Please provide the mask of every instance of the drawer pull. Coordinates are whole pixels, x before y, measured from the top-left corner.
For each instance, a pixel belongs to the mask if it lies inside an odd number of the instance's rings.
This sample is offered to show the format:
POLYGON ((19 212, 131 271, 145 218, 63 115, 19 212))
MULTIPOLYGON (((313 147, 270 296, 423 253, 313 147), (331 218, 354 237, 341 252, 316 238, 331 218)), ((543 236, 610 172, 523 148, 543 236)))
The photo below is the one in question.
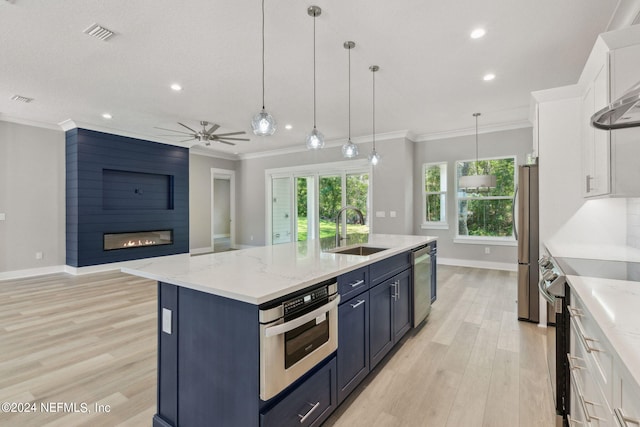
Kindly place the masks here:
POLYGON ((365 303, 365 300, 358 300, 357 303, 353 304, 350 304, 353 309, 354 307, 354 309, 365 303))
POLYGON ((574 361, 584 361, 584 359, 575 356, 571 356, 570 353, 567 353, 567 357, 569 365, 570 370, 581 369, 585 369, 585 367, 575 364, 574 361))
POLYGON ((621 408, 615 408, 614 410, 614 414, 620 426, 624 427, 628 427, 630 422, 631 423, 636 425, 640 425, 640 420, 632 418, 625 416, 621 408))
POLYGON ((584 425, 584 423, 580 421, 575 420, 571 418, 570 414, 567 414, 567 420, 570 427, 572 427, 576 425, 584 425))
POLYGON ((583 316, 575 309, 569 306, 568 305, 569 314, 570 312, 571 319, 579 339, 587 352, 590 353, 593 351, 599 352, 604 351, 598 348, 593 347, 588 343, 589 341, 593 342, 597 342, 599 340, 585 336, 584 330, 581 322, 579 318, 583 316))
POLYGON ((353 289, 354 288, 363 284, 364 282, 364 280, 357 280, 357 281, 350 283, 350 285, 353 289))
POLYGON ((301 423, 301 424, 305 422, 312 413, 313 412, 320 406, 320 402, 314 403, 316 404, 308 403, 311 407, 305 415, 298 414, 298 415, 300 418, 299 422, 301 423))
POLYGON ((575 370, 570 370, 571 382, 572 387, 573 386, 580 405, 586 418, 586 421, 589 423, 593 420, 603 421, 603 419, 599 417, 592 415, 589 410, 587 405, 596 406, 601 406, 585 399, 583 394, 582 389, 575 374, 575 370))

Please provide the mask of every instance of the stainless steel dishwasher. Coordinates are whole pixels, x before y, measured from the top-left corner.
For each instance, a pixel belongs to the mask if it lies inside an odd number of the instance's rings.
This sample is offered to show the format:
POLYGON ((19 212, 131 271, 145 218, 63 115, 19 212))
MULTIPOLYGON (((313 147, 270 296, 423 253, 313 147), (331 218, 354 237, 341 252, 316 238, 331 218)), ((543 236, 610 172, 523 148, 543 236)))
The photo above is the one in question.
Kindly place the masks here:
POLYGON ((413 298, 412 325, 415 329, 428 316, 431 310, 432 292, 432 284, 433 264, 435 261, 435 253, 431 245, 426 245, 412 250, 413 278, 413 298))

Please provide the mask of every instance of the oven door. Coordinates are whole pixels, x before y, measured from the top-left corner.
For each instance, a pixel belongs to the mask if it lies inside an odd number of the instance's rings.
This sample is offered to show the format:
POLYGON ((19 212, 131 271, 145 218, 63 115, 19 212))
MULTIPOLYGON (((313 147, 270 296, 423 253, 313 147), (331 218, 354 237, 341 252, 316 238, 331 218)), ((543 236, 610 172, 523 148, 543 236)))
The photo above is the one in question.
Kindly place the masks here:
POLYGON ((337 327, 339 295, 332 295, 328 303, 310 312, 286 321, 282 318, 272 323, 260 325, 260 398, 264 401, 271 399, 331 354, 337 349, 337 327))

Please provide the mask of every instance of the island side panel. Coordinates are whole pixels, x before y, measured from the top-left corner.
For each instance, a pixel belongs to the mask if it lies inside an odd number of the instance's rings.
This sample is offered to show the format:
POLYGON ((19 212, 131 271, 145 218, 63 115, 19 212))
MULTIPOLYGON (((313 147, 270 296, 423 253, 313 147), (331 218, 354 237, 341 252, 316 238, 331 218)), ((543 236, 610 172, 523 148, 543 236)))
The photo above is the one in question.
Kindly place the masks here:
POLYGON ((158 385, 157 408, 158 415, 154 419, 154 427, 170 425, 177 425, 177 413, 178 403, 177 399, 178 379, 177 375, 178 339, 177 317, 178 301, 178 288, 174 285, 158 282, 158 385), (163 332, 163 308, 171 311, 171 334, 163 332))
POLYGON ((259 422, 259 330, 258 307, 255 305, 180 287, 178 293, 178 421, 180 426, 207 426, 244 427, 257 426, 259 422))

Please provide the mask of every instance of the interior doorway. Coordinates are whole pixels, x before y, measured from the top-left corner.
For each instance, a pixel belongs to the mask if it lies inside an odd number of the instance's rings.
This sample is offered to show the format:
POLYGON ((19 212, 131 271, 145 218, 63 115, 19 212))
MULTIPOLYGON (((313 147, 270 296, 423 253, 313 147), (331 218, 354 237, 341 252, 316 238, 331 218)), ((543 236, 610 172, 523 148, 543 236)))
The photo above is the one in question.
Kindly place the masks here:
POLYGON ((214 252, 221 252, 230 250, 235 247, 235 172, 231 170, 213 169, 211 171, 212 180, 211 178, 211 246, 214 252))

